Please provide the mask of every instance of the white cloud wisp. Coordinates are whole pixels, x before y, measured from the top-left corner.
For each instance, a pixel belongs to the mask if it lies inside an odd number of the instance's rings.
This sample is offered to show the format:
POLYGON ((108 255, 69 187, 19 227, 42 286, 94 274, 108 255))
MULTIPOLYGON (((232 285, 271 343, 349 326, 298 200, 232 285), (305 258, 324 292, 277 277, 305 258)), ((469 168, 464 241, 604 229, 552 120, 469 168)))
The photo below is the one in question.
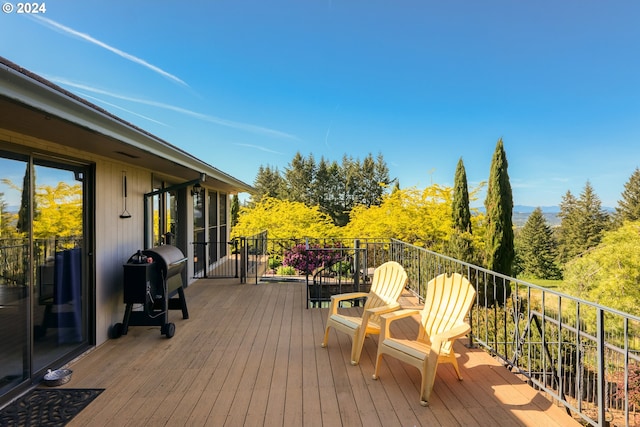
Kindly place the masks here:
POLYGON ((75 30, 50 19, 35 15, 31 15, 34 19, 44 25, 46 25, 70 35, 80 38, 88 42, 103 48, 123 58, 147 68, 160 75, 181 85, 188 87, 188 84, 176 76, 165 71, 160 68, 149 63, 142 59, 111 46, 101 41, 96 39, 89 35, 75 30))

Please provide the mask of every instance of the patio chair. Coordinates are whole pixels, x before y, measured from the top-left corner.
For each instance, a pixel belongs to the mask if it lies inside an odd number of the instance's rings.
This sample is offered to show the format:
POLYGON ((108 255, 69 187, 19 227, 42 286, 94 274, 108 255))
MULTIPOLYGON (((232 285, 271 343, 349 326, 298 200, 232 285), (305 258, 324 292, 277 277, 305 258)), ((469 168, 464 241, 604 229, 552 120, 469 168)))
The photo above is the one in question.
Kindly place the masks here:
POLYGON ((475 290, 468 280, 458 273, 450 275, 442 274, 428 282, 424 306, 423 310, 403 309, 381 316, 381 333, 378 344, 378 349, 373 379, 377 379, 383 354, 389 355, 417 368, 420 372, 422 377, 420 393, 421 405, 427 406, 435 378, 438 363, 445 362, 453 365, 459 380, 462 379, 453 348, 454 341, 468 333, 471 329, 465 319, 475 299, 475 290), (402 339, 390 336, 390 322, 416 314, 420 314, 417 337, 413 339, 402 339))
POLYGON ((397 262, 391 261, 383 264, 375 269, 369 292, 355 292, 332 295, 330 305, 322 348, 327 347, 330 327, 352 336, 351 365, 358 365, 364 341, 367 335, 380 333, 380 314, 387 313, 400 308, 398 300, 407 282, 407 275, 403 267, 397 262), (366 298, 363 310, 362 318, 338 313, 340 305, 343 301, 358 299, 356 298, 366 298))

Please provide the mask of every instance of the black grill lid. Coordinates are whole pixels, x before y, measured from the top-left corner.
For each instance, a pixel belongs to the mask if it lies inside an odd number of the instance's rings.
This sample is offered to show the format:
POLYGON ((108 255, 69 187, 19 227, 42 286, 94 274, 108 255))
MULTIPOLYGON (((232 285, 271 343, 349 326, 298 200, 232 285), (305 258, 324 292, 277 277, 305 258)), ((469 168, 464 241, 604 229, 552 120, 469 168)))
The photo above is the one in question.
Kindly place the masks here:
POLYGON ((165 278, 171 277, 181 272, 187 259, 178 247, 171 245, 163 245, 144 250, 143 254, 154 259, 152 260, 157 263, 162 270, 165 278))

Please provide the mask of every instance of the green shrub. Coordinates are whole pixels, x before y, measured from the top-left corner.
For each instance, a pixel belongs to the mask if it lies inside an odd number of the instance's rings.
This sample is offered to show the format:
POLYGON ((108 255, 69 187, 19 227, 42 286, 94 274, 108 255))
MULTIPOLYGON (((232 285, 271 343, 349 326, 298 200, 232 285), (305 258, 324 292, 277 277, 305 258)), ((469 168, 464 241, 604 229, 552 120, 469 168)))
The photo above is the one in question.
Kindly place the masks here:
POLYGON ((343 261, 339 261, 331 266, 331 271, 342 276, 347 276, 351 271, 351 263, 349 262, 343 261))
POLYGON ((268 261, 268 265, 270 269, 274 270, 278 268, 282 265, 282 256, 280 255, 274 255, 270 256, 268 261))
POLYGON ((294 267, 288 266, 281 266, 277 268, 276 273, 278 275, 287 276, 296 274, 296 271, 294 267))

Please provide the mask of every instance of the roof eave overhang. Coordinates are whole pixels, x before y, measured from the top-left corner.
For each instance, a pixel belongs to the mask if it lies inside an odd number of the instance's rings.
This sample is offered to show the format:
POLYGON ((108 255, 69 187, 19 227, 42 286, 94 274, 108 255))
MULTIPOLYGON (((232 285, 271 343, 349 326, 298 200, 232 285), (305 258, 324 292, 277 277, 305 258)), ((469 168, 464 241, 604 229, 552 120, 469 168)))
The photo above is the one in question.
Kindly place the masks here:
POLYGON ((253 187, 200 160, 175 146, 129 123, 43 79, 4 61, 0 58, 0 95, 32 109, 67 122, 91 132, 102 135, 112 140, 122 143, 136 151, 142 151, 163 160, 190 170, 199 176, 204 173, 207 181, 217 181, 225 184, 225 186, 238 192, 255 192, 253 187))

